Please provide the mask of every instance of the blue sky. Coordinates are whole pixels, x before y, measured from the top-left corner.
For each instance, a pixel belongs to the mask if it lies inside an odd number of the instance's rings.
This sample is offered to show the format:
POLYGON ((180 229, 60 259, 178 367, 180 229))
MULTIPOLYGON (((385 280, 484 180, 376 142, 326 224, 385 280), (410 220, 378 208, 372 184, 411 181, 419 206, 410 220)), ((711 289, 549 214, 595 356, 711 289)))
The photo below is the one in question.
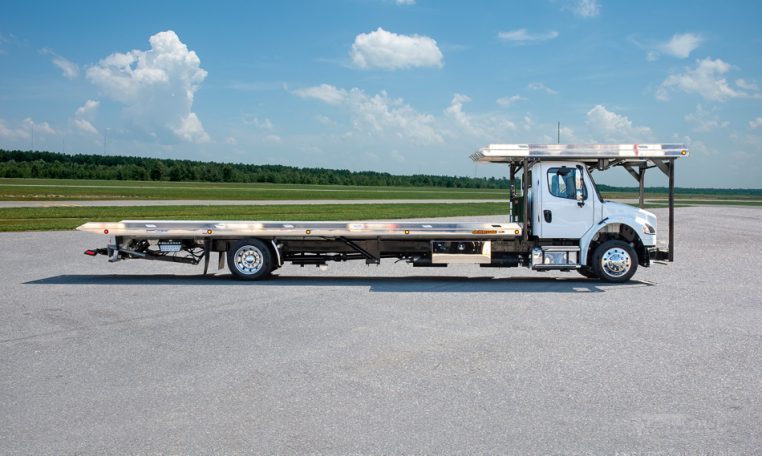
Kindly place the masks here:
MULTIPOLYGON (((561 122, 561 142, 680 142, 688 144, 692 156, 678 164, 677 185, 762 188, 762 30, 759 26, 762 2, 690 2, 577 0, 453 2, 426 0, 369 0, 200 3, 196 2, 42 2, 9 0, 0 4, 0 147, 130 155, 414 173, 498 176, 506 172, 500 165, 472 165, 467 154, 489 143, 555 143, 557 121, 561 122)), ((635 185, 624 173, 600 181, 635 185)), ((649 185, 663 185, 665 180, 655 173, 649 185)))

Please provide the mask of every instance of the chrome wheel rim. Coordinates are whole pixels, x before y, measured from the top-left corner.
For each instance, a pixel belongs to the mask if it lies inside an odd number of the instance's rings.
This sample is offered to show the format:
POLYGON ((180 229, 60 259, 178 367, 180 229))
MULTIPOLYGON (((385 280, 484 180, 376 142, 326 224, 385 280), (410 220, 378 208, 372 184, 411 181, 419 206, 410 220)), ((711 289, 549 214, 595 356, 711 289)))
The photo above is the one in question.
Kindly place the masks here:
POLYGON ((630 270, 631 262, 631 258, 627 251, 619 247, 609 249, 604 253, 601 259, 601 265, 603 270, 609 275, 613 277, 620 277, 626 274, 630 270))
POLYGON ((234 258, 234 264, 237 270, 243 274, 250 275, 255 274, 263 268, 263 259, 262 252, 257 248, 250 245, 240 247, 235 253, 234 258))

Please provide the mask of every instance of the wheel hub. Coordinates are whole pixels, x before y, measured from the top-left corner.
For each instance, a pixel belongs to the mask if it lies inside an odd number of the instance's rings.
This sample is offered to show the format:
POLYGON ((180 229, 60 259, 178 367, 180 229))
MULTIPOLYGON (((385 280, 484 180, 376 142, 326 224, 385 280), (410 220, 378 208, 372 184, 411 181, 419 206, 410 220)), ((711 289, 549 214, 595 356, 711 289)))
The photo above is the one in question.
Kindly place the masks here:
POLYGON ((263 264, 262 253, 256 248, 252 246, 243 246, 236 251, 234 264, 237 270, 244 274, 255 274, 262 268, 263 264))
POLYGON ((631 264, 631 259, 629 254, 624 249, 618 248, 612 248, 605 252, 601 259, 601 265, 608 274, 615 277, 619 277, 624 275, 629 271, 631 264))

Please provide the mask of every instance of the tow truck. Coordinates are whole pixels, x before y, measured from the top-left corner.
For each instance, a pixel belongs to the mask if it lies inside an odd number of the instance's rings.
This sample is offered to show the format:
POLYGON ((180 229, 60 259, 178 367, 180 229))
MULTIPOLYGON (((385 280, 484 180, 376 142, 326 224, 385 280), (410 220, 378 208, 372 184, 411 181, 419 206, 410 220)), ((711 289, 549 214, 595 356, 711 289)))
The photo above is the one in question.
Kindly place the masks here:
POLYGON ((198 264, 204 260, 204 274, 208 273, 210 258, 214 252, 218 252, 218 269, 224 269, 225 261, 234 278, 245 280, 264 280, 284 264, 324 266, 331 261, 363 260, 368 264, 379 264, 382 259, 404 260, 414 267, 443 267, 455 263, 465 263, 488 267, 527 267, 535 271, 576 270, 585 277, 610 282, 628 282, 639 266, 648 267, 653 261, 670 262, 674 261, 674 185, 676 160, 689 154, 682 144, 492 144, 478 150, 470 156, 474 162, 507 164, 510 178, 508 217, 487 223, 428 221, 419 222, 375 221, 320 222, 314 221, 205 221, 127 220, 119 222, 87 222, 76 230, 111 236, 107 247, 87 250, 87 256, 105 255, 112 262, 129 259, 138 259, 198 264), (658 169, 668 176, 668 242, 665 250, 657 247, 657 220, 654 214, 643 209, 645 173, 650 169, 658 169), (592 174, 621 166, 639 182, 639 207, 603 200, 596 187, 592 174))

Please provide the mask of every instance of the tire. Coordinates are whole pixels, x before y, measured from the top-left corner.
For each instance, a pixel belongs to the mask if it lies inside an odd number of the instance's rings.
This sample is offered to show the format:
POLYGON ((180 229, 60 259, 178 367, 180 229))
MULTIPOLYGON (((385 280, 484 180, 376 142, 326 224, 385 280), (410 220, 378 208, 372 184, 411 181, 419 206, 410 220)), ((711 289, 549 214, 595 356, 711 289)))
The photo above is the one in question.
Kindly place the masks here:
POLYGON ((626 282, 635 274, 638 266, 638 259, 637 254, 633 248, 627 243, 619 240, 607 240, 596 248, 593 254, 592 260, 593 272, 603 281, 615 283, 626 282))
POLYGON ((578 269, 577 270, 578 273, 587 278, 592 279, 599 279, 600 277, 595 273, 591 267, 587 266, 583 266, 582 268, 578 269))
POLYGON ((244 280, 259 280, 268 277, 273 269, 273 258, 270 250, 266 244, 260 240, 251 238, 253 239, 243 239, 234 243, 227 253, 227 259, 228 267, 231 272, 237 279, 244 280))

